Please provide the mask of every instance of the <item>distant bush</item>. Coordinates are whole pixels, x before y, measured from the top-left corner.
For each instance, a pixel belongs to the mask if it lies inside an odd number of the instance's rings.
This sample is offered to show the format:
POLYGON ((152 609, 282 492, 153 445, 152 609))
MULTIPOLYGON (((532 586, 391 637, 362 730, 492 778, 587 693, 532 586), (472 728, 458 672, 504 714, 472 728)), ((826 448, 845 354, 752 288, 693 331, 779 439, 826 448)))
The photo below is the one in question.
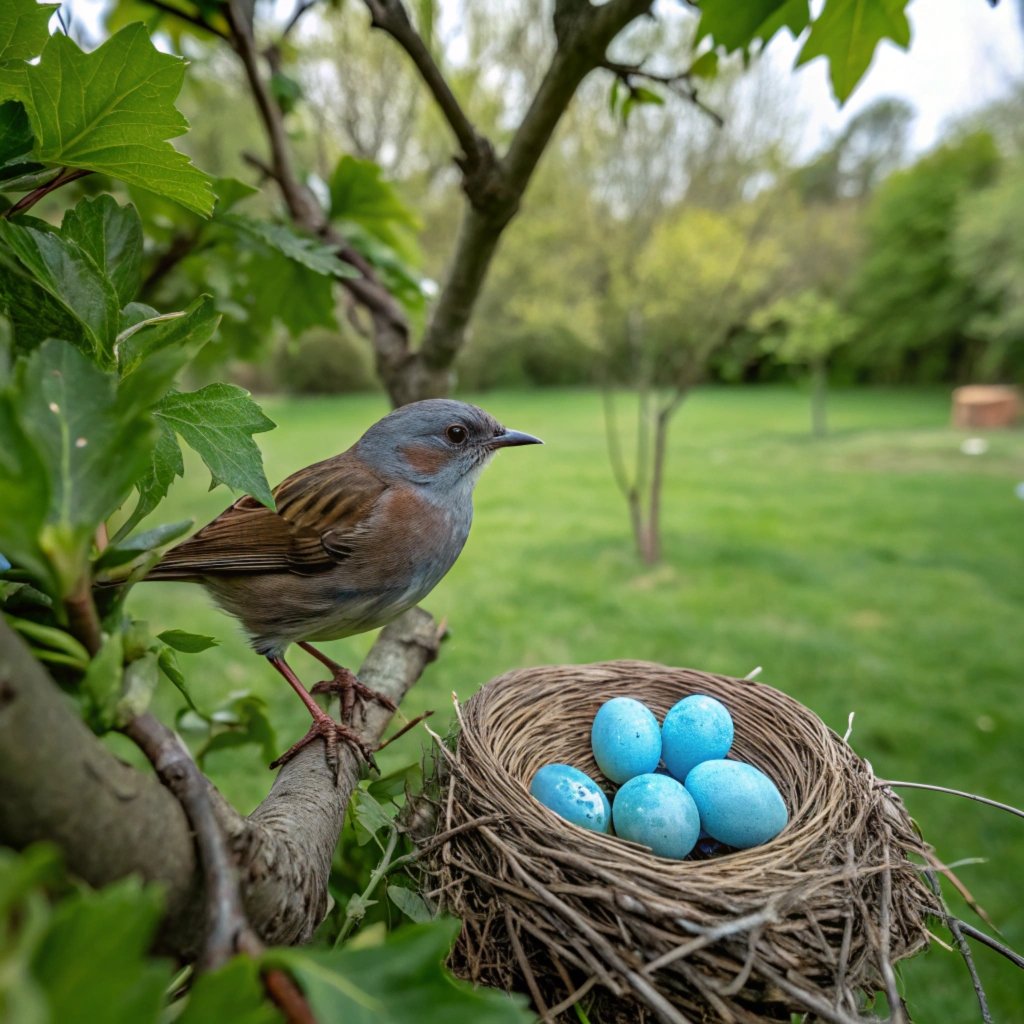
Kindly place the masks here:
POLYGON ((558 325, 542 331, 518 329, 490 332, 485 324, 480 324, 457 363, 458 386, 471 390, 485 390, 495 388, 520 388, 538 386, 562 386, 591 383, 596 379, 596 362, 599 357, 590 344, 574 332, 558 325))
POLYGON ((293 394, 336 394, 375 390, 379 390, 380 386, 374 374, 372 354, 368 343, 348 333, 315 328, 306 332, 297 341, 281 343, 269 364, 272 368, 277 390, 293 394))

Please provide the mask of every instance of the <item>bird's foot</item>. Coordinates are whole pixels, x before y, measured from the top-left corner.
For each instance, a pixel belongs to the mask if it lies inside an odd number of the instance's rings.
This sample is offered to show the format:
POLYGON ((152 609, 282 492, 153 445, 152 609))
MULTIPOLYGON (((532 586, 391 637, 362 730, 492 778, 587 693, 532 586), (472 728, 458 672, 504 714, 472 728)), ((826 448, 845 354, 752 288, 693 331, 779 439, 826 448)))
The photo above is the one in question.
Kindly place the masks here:
POLYGON ((393 713, 397 708, 396 704, 387 697, 362 683, 350 670, 339 665, 332 668, 332 678, 318 683, 312 687, 311 694, 335 694, 339 697, 342 721, 351 723, 353 711, 358 707, 361 713, 367 702, 376 702, 393 713))
POLYGON ((270 769, 275 769, 290 761, 296 754, 318 738, 323 738, 325 745, 327 762, 337 784, 339 763, 339 743, 344 743, 353 748, 374 770, 378 770, 372 748, 352 729, 347 725, 337 722, 323 711, 319 716, 315 716, 312 724, 306 735, 270 764, 270 769))

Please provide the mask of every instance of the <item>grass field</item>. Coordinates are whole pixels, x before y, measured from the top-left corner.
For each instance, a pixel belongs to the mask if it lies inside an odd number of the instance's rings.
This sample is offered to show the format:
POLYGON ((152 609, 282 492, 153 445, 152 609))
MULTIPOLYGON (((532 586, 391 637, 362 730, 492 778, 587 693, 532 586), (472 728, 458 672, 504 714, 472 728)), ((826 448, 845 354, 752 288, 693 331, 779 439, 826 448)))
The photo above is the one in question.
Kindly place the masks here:
MULTIPOLYGON (((425 606, 450 621, 451 640, 402 707, 408 716, 435 707, 442 730, 450 713, 450 691, 465 699, 486 680, 514 666, 628 657, 739 675, 764 665, 762 679, 794 695, 841 733, 855 710, 852 743, 881 776, 925 781, 983 794, 1016 805, 1024 804, 1024 505, 1013 489, 1024 477, 1024 432, 992 433, 988 453, 971 457, 958 450, 964 435, 948 429, 948 395, 943 392, 845 392, 833 397, 831 437, 818 442, 808 437, 806 396, 788 389, 702 390, 683 406, 674 428, 665 498, 665 564, 645 569, 633 556, 625 511, 607 465, 600 397, 589 392, 494 393, 480 401, 505 423, 543 436, 546 446, 501 452, 479 483, 475 527, 462 557, 425 606)), ((1013 947, 1024 949, 1024 820, 940 793, 906 792, 906 803, 944 859, 985 858, 958 871, 1013 947)), ((282 748, 306 730, 306 712, 270 667, 248 652, 235 626, 187 584, 136 587, 129 607, 156 626, 213 633, 222 645, 187 662, 199 699, 215 704, 227 689, 248 688, 267 697, 282 748)), ((343 449, 386 408, 378 396, 263 402, 279 429, 260 438, 272 483, 295 468, 343 449)), ((960 956, 937 948, 902 969, 903 982, 915 1019, 926 1024, 965 1024, 981 1018, 960 956)), ((208 767, 218 785, 246 810, 263 796, 270 782, 256 747, 211 756, 208 767)), ((1024 976, 984 949, 975 952, 997 1022, 1024 1022, 1024 976)), ((162 511, 162 519, 213 517, 230 499, 222 488, 209 494, 202 466, 192 461, 162 511)), ((339 661, 356 666, 373 637, 358 637, 328 645, 339 661)), ((386 767, 416 757, 423 735, 418 730, 386 752, 386 767)), ((297 651, 292 662, 307 679, 319 678, 313 662, 297 651)), ((177 706, 169 686, 163 710, 177 706)))

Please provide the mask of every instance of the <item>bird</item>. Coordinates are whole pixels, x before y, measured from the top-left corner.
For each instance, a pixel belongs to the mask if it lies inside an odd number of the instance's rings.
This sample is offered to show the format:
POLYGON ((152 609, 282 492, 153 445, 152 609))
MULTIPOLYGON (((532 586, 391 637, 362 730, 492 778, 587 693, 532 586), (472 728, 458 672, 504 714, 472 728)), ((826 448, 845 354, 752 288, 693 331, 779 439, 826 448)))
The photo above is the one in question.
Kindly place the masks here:
POLYGON ((202 584, 221 608, 240 621, 254 651, 266 658, 296 692, 314 720, 307 734, 269 765, 278 768, 319 737, 324 739, 328 764, 337 779, 339 742, 352 746, 372 765, 374 754, 349 724, 355 705, 372 699, 395 711, 393 702, 360 683, 356 676, 312 645, 353 635, 387 624, 425 598, 455 563, 467 539, 473 516, 473 490, 483 468, 498 449, 543 443, 537 436, 506 428, 480 407, 450 399, 426 399, 401 406, 372 425, 347 451, 294 472, 273 489, 274 510, 246 494, 189 538, 169 550, 144 578, 148 581, 186 581, 202 584), (309 653, 329 670, 332 677, 307 690, 284 658, 292 643, 309 653), (321 709, 312 694, 328 692, 341 696, 341 723, 321 709))

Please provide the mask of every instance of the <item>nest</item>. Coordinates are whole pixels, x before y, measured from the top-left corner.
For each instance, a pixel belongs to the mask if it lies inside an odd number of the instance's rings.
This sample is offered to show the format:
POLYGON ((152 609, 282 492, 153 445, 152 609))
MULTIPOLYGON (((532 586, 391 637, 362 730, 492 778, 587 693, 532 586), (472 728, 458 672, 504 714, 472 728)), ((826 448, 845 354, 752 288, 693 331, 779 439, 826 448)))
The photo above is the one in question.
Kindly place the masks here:
POLYGON ((479 983, 529 992, 542 1019, 554 1022, 580 1001, 592 1021, 735 1022, 787 1021, 797 1012, 836 1022, 857 1020, 868 1000, 882 990, 898 1005, 893 964, 927 946, 926 918, 942 910, 910 856, 931 857, 899 799, 877 782, 869 765, 807 708, 772 687, 745 680, 647 663, 625 661, 583 666, 553 666, 511 672, 492 681, 460 708, 456 749, 440 759, 437 832, 422 848, 426 887, 443 910, 462 918, 463 928, 449 965, 458 974, 479 983), (656 857, 648 848, 570 825, 534 800, 527 791, 534 772, 548 762, 567 762, 588 773, 611 794, 615 787, 600 774, 589 747, 590 726, 600 705, 612 697, 627 695, 643 700, 661 717, 682 697, 695 693, 714 695, 728 706, 737 728, 731 756, 755 765, 774 779, 789 809, 790 822, 780 835, 764 846, 703 860, 672 861, 656 857))

